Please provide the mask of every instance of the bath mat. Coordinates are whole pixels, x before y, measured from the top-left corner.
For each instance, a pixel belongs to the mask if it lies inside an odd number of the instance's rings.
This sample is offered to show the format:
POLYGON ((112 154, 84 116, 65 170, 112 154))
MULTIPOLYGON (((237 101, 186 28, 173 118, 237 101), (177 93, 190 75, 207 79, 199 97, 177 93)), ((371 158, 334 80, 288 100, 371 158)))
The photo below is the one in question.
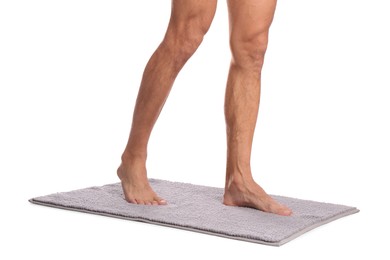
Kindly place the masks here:
POLYGON ((355 207, 297 199, 279 196, 271 196, 276 200, 292 209, 293 215, 288 217, 267 213, 250 208, 226 206, 222 203, 223 189, 164 180, 150 179, 151 187, 162 197, 167 200, 168 205, 158 206, 135 205, 125 201, 120 183, 110 184, 98 187, 93 187, 66 192, 62 192, 30 199, 29 201, 35 204, 125 219, 145 222, 215 235, 240 240, 275 246, 279 246, 286 243, 308 231, 342 217, 359 212, 355 207))

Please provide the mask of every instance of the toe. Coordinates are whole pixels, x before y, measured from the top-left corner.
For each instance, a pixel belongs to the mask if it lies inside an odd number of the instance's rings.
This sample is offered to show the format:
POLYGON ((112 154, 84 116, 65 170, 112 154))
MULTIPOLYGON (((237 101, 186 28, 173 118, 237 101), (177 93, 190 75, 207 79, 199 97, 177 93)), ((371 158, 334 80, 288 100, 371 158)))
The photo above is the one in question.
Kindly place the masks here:
POLYGON ((158 202, 158 205, 167 205, 167 204, 166 200, 162 199, 160 199, 156 202, 158 202))
POLYGON ((137 204, 137 201, 132 197, 126 197, 126 201, 133 204, 137 204))
POLYGON ((148 201, 147 202, 146 200, 145 205, 152 205, 152 202, 148 201))
POLYGON ((282 211, 284 216, 291 216, 292 215, 292 211, 290 209, 286 208, 282 211))
POLYGON ((284 206, 283 206, 279 208, 275 213, 279 215, 286 216, 290 216, 292 213, 292 211, 288 208, 284 206))
POLYGON ((152 205, 159 205, 158 202, 159 201, 154 200, 152 203, 152 205))
POLYGON ((145 205, 145 202, 143 200, 139 199, 135 200, 137 201, 137 204, 141 205, 145 205))

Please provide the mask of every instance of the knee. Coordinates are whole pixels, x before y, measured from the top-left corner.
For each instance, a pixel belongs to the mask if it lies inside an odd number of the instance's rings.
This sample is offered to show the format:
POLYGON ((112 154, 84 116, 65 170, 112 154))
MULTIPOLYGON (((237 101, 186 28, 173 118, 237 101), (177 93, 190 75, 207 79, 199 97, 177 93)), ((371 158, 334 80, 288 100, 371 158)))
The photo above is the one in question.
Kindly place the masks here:
POLYGON ((238 36, 232 35, 230 39, 230 44, 232 55, 232 62, 236 65, 245 69, 254 70, 260 72, 262 68, 267 47, 268 43, 268 32, 262 32, 260 33, 256 33, 252 35, 242 36, 243 35, 238 36))
POLYGON ((189 58, 193 55, 202 42, 205 35, 207 33, 208 27, 200 25, 195 22, 190 20, 185 24, 177 26, 173 26, 169 28, 163 42, 165 46, 169 49, 172 58, 175 63, 179 66, 184 65, 189 58))
POLYGON ((188 29, 190 30, 186 30, 180 34, 177 38, 177 45, 175 46, 177 51, 177 57, 178 61, 184 63, 193 55, 200 45, 203 40, 205 34, 202 30, 198 29, 188 29))

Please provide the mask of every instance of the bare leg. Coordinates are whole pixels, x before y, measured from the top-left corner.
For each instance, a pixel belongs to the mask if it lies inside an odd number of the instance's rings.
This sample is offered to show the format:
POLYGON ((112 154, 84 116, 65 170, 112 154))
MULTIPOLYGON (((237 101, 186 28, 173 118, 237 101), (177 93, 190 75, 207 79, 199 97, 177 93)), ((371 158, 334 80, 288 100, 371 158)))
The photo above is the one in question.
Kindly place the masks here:
POLYGON ((158 197, 149 185, 146 168, 147 146, 151 132, 168 96, 177 75, 186 62, 198 48, 210 26, 214 16, 216 8, 216 0, 173 0, 171 17, 166 34, 162 42, 150 59, 145 69, 138 95, 134 111, 132 125, 128 142, 122 157, 122 162, 117 171, 117 173, 121 181, 125 197, 128 202, 139 204, 151 205, 166 204, 166 201, 158 197))
POLYGON ((228 0, 230 28, 230 40, 232 55, 231 65, 227 84, 225 100, 225 114, 227 134, 227 157, 226 180, 224 199, 224 204, 228 205, 252 207, 264 211, 284 215, 290 215, 291 211, 286 207, 279 204, 275 201, 253 180, 251 171, 250 162, 253 137, 257 119, 260 97, 260 85, 261 71, 268 40, 268 31, 273 19, 276 4, 276 0, 247 0, 243 1, 233 0, 228 0))

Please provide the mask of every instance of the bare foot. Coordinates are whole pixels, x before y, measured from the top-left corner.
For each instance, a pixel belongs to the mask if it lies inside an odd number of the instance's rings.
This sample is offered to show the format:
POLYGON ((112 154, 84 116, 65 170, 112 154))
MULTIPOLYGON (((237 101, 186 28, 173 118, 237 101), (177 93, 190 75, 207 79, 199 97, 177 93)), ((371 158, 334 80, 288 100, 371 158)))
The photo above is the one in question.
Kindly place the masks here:
POLYGON ((262 211, 276 214, 286 216, 290 216, 293 212, 288 208, 278 203, 274 200, 252 179, 245 180, 242 178, 234 179, 236 180, 231 181, 226 185, 225 190, 223 202, 225 205, 232 206, 241 206, 254 208, 262 211))
POLYGON ((122 162, 117 171, 117 174, 121 181, 123 191, 127 202, 136 204, 145 205, 166 205, 167 203, 165 200, 158 197, 151 187, 148 180, 146 176, 146 168, 140 164, 136 165, 136 164, 122 162))

